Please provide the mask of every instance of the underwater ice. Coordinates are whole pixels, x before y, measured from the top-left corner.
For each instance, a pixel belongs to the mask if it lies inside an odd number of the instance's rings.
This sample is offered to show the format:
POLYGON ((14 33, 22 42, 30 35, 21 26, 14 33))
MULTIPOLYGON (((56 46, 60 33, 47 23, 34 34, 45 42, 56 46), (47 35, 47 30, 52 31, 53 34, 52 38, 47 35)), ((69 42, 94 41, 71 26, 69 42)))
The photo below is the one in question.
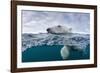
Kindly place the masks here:
POLYGON ((45 33, 41 33, 39 34, 22 34, 22 52, 29 48, 31 48, 33 46, 37 46, 48 45, 52 45, 50 46, 55 45, 64 45, 73 46, 77 46, 81 48, 86 48, 87 44, 88 46, 90 42, 89 36, 90 38, 89 34, 80 34, 76 33, 62 34, 51 34, 45 33))

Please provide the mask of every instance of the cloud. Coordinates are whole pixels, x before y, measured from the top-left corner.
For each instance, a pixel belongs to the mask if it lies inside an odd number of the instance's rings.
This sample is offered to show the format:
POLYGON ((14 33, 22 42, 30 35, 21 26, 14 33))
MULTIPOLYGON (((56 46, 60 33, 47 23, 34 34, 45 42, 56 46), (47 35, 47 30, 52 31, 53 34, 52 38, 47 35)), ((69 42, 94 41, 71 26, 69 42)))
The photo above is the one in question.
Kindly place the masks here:
POLYGON ((90 17, 89 13, 82 13, 68 12, 54 12, 50 11, 52 12, 48 11, 31 11, 23 10, 22 13, 22 25, 23 29, 22 32, 25 33, 41 33, 39 32, 45 33, 47 28, 50 27, 57 25, 63 25, 68 27, 72 27, 73 29, 73 31, 78 32, 82 32, 89 33, 90 25, 90 17))

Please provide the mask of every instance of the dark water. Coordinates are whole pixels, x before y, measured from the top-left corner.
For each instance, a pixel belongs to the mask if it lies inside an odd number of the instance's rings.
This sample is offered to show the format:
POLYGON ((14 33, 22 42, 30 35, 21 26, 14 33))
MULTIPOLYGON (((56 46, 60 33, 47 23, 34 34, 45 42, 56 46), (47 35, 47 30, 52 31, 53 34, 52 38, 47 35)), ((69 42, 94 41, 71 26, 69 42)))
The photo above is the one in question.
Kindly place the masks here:
MULTIPOLYGON (((34 46, 30 48, 23 52, 22 53, 22 62, 32 62, 47 61, 59 61, 63 60, 61 56, 60 51, 63 46, 64 45, 53 45, 51 46, 45 45, 41 46, 34 46)), ((85 52, 85 54, 83 51, 79 51, 71 49, 70 52, 70 54, 67 60, 76 60, 85 59, 89 59, 90 57, 90 45, 87 45, 85 52)))

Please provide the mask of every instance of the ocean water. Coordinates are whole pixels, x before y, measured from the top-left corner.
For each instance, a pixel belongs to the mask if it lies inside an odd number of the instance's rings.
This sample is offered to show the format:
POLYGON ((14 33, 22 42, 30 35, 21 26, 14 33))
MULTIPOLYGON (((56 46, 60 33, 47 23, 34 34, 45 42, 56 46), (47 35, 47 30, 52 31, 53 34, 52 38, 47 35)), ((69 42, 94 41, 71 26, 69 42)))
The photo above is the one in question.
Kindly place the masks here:
POLYGON ((69 46, 70 46, 71 49, 69 50, 70 54, 67 59, 64 60, 77 60, 89 59, 90 57, 90 41, 89 36, 90 38, 89 34, 80 34, 76 33, 66 34, 50 34, 43 33, 39 34, 22 34, 22 62, 34 62, 49 61, 61 61, 65 59, 62 58, 60 53, 62 48, 63 48, 64 45, 69 46), (81 51, 77 50, 76 45, 77 47, 82 49, 81 51))

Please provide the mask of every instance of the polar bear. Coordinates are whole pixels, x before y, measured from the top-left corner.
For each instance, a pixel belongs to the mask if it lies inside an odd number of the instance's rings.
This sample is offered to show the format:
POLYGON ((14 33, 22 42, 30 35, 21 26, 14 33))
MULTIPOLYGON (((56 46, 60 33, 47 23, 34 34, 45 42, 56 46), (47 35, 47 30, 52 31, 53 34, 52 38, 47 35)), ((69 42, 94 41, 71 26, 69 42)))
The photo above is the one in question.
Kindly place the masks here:
POLYGON ((69 28, 65 26, 57 25, 59 26, 55 26, 47 29, 48 34, 49 33, 56 34, 60 34, 71 33, 72 29, 73 28, 69 28))
POLYGON ((84 50, 78 46, 74 45, 73 46, 65 45, 61 48, 60 54, 61 54, 62 59, 68 59, 69 55, 70 55, 70 51, 71 49, 74 50, 81 52, 81 53, 85 51, 84 50))
POLYGON ((60 52, 62 59, 67 59, 68 58, 70 53, 69 54, 70 47, 68 46, 63 46, 63 49, 62 47, 60 52))
MULTIPOLYGON (((69 28, 65 26, 59 25, 58 26, 54 26, 54 27, 47 28, 47 32, 53 34, 63 34, 72 33, 72 28, 69 28)), ((63 60, 64 59, 68 59, 68 58, 70 54, 70 49, 73 49, 71 47, 73 46, 64 45, 61 49, 60 53, 63 60)), ((74 48, 75 46, 74 50, 81 50, 81 48, 77 46, 73 45, 74 48)))

